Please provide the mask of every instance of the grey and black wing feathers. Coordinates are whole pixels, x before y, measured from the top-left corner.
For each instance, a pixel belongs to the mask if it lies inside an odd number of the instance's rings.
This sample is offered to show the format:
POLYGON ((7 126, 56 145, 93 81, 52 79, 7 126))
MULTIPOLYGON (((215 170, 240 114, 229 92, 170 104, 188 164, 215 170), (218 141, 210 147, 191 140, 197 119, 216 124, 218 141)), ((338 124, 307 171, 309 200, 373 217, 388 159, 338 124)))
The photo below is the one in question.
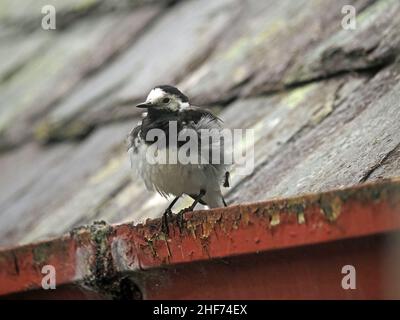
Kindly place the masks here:
POLYGON ((127 141, 128 139, 128 150, 132 149, 132 151, 136 153, 137 151, 138 145, 140 138, 141 124, 132 129, 128 136, 127 141))
MULTIPOLYGON (((200 122, 209 129, 216 128, 221 128, 221 124, 223 121, 209 110, 201 108, 194 106, 190 106, 182 111, 182 120, 189 122, 193 121, 193 123, 197 124, 200 122)), ((222 184, 223 187, 229 187, 230 172, 227 170, 224 175, 224 180, 222 184)), ((222 152, 224 152, 224 145, 220 146, 222 152)))
POLYGON ((210 111, 209 110, 194 106, 189 106, 191 107, 186 108, 182 111, 181 112, 181 116, 183 121, 194 121, 192 122, 197 123, 203 118, 207 118, 217 123, 221 123, 222 121, 220 118, 215 115, 210 111))

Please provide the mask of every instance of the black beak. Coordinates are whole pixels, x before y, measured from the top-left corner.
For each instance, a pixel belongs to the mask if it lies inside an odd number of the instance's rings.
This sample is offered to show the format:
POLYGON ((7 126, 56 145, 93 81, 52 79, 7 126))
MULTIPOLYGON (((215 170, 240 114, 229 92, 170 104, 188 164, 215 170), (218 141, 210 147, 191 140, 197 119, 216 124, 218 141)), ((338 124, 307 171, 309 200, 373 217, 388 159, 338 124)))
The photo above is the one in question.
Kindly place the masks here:
POLYGON ((145 103, 141 103, 135 106, 138 108, 148 108, 153 106, 154 105, 148 102, 143 102, 145 103))

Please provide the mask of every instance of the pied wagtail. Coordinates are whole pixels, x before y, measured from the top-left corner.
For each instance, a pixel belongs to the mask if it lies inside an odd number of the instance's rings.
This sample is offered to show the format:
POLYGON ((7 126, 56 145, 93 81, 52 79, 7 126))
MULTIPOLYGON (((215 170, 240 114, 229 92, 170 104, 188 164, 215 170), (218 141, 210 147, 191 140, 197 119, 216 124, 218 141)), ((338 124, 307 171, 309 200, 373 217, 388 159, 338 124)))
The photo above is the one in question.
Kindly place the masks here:
POLYGON ((202 142, 203 129, 222 131, 221 120, 211 112, 205 109, 190 105, 188 97, 176 88, 168 85, 162 85, 152 89, 147 97, 146 101, 135 106, 146 109, 142 120, 130 133, 128 137, 128 151, 131 161, 131 165, 136 173, 144 182, 147 189, 158 192, 165 197, 172 195, 176 196, 163 214, 163 229, 168 233, 168 223, 167 219, 172 213, 172 207, 183 194, 190 196, 194 200, 192 205, 179 213, 182 220, 183 212, 192 211, 198 202, 211 208, 227 206, 221 192, 221 186, 229 187, 229 176, 228 165, 224 164, 222 158, 219 163, 212 163, 211 152, 219 152, 223 159, 225 151, 222 143, 215 144, 210 141, 202 142), (175 133, 178 137, 173 137, 177 143, 174 150, 178 152, 185 142, 179 141, 178 135, 190 129, 197 134, 198 147, 188 151, 196 153, 195 157, 200 160, 196 163, 181 163, 178 159, 175 163, 169 160, 164 163, 149 163, 146 154, 151 146, 160 141, 149 138, 152 129, 161 130, 165 135, 164 144, 157 145, 156 148, 169 154, 171 148, 170 141, 170 124, 174 122, 177 128, 175 133), (203 163, 200 158, 209 152, 208 162, 203 163))

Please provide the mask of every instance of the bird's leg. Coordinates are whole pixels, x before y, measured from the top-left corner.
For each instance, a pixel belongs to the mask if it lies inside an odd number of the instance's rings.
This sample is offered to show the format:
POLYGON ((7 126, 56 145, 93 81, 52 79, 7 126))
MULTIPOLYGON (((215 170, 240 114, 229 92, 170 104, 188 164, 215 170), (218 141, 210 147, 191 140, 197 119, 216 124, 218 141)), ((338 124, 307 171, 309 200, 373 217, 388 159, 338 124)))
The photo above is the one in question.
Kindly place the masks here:
POLYGON ((189 212, 193 211, 195 207, 206 193, 207 192, 203 189, 201 189, 199 194, 198 195, 194 197, 194 201, 190 207, 185 208, 178 212, 177 216, 177 220, 179 228, 182 229, 183 227, 183 215, 185 212, 189 212))
POLYGON ((222 195, 222 200, 225 208, 226 207, 228 206, 223 196, 222 195))
POLYGON ((180 197, 181 196, 176 196, 178 197, 175 197, 173 201, 172 201, 164 212, 162 218, 162 232, 166 233, 164 234, 169 234, 168 219, 168 218, 172 216, 172 208, 178 200, 180 197))
POLYGON ((187 212, 192 211, 193 211, 195 207, 206 193, 207 192, 203 189, 201 189, 199 195, 195 198, 193 203, 192 204, 188 209, 187 207, 187 212))

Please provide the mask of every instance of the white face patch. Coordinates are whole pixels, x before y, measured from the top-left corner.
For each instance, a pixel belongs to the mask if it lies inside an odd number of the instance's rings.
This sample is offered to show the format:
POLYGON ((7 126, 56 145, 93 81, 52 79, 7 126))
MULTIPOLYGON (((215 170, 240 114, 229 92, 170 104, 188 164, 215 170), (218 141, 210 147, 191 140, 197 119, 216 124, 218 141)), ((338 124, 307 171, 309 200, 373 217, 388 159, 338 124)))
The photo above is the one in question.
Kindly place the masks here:
POLYGON ((154 88, 156 89, 152 89, 147 97, 146 102, 154 103, 155 102, 161 99, 162 97, 166 95, 166 92, 159 88, 154 88))
POLYGON ((167 109, 175 111, 189 107, 189 103, 185 102, 181 102, 179 98, 166 92, 160 88, 155 88, 150 91, 145 102, 157 105, 158 104, 157 108, 163 109, 167 109), (164 97, 166 97, 170 98, 170 102, 164 105, 161 102, 164 97))

